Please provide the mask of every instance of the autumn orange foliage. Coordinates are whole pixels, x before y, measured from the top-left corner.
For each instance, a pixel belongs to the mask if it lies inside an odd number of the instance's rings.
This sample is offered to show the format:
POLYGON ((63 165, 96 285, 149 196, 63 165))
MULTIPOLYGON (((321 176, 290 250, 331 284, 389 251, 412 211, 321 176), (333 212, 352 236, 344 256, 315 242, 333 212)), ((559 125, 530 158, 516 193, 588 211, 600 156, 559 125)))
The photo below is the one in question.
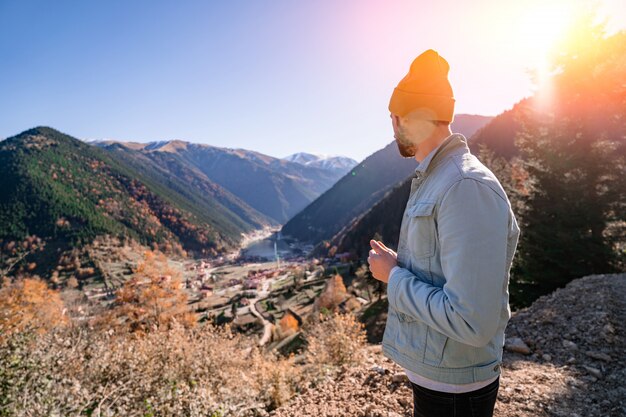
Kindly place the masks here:
POLYGON ((64 306, 58 292, 49 288, 45 282, 39 279, 29 278, 23 278, 12 282, 8 279, 0 289, 0 341, 15 332, 21 332, 32 330, 40 333, 44 333, 55 327, 67 324, 67 318, 64 314, 64 306))
POLYGON ((104 324, 118 329, 123 328, 132 332, 139 332, 144 333, 154 329, 164 327, 168 328, 175 322, 187 327, 194 327, 197 321, 193 312, 188 308, 188 298, 180 272, 170 267, 164 254, 146 251, 142 262, 138 264, 132 276, 116 293, 116 298, 112 309, 99 320, 96 324, 104 324))
POLYGON ((287 335, 295 333, 299 330, 299 323, 296 317, 288 311, 284 315, 279 322, 279 326, 281 331, 283 335, 287 335))
POLYGON ((316 301, 318 309, 324 308, 335 312, 339 305, 347 296, 347 290, 340 274, 337 274, 329 279, 323 291, 320 296, 316 301))

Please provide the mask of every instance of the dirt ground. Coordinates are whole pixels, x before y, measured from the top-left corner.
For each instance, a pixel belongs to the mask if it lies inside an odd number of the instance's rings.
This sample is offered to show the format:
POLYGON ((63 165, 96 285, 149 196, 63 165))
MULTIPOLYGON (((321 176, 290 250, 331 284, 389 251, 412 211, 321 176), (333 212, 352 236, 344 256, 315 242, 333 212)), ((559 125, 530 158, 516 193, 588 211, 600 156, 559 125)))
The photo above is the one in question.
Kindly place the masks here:
MULTIPOLYGON (((588 276, 574 281, 565 287, 537 300, 528 308, 515 312, 507 328, 507 338, 495 416, 501 417, 530 416, 588 417, 597 416, 626 416, 626 339, 626 274, 588 276)), ((280 417, 295 416, 360 416, 385 417, 412 416, 413 402, 411 386, 401 368, 383 356, 379 345, 367 346, 367 360, 362 365, 343 368, 336 378, 328 378, 326 382, 299 395, 269 415, 280 417)))

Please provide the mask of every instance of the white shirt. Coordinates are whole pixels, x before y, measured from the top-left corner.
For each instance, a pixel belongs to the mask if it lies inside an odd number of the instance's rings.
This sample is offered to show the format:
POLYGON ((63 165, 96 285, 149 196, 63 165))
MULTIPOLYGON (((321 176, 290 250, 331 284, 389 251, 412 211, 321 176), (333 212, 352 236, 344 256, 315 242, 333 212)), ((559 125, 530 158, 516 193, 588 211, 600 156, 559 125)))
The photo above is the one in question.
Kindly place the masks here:
POLYGON ((407 369, 404 369, 406 374, 410 381, 425 388, 441 392, 454 393, 463 393, 476 390, 488 385, 497 379, 499 375, 486 380, 465 384, 450 384, 432 380, 417 374, 407 369))

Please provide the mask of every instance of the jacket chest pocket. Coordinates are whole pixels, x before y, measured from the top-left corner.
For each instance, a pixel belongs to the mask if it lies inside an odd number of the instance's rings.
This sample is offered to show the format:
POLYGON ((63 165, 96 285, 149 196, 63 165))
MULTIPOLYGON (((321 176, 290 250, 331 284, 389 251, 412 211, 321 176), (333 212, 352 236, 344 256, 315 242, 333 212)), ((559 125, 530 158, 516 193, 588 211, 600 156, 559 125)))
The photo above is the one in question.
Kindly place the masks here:
POLYGON ((407 232, 407 243, 410 256, 417 259, 433 256, 435 252, 435 233, 434 214, 435 202, 425 201, 418 201, 407 210, 408 221, 407 232))

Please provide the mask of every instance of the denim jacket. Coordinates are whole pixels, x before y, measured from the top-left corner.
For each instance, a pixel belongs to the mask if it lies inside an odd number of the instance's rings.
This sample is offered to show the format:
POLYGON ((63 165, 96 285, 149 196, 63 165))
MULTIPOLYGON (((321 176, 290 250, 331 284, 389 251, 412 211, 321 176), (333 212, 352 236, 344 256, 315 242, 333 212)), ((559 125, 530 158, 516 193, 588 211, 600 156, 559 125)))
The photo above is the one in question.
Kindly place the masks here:
POLYGON ((389 306, 382 346, 384 355, 405 368, 430 379, 446 383, 461 384, 482 381, 499 374, 504 342, 504 331, 510 316, 508 285, 510 268, 517 245, 520 231, 508 198, 494 174, 469 152, 466 138, 459 133, 448 137, 417 166, 402 222, 398 246, 398 265, 389 276, 387 291, 389 306))

